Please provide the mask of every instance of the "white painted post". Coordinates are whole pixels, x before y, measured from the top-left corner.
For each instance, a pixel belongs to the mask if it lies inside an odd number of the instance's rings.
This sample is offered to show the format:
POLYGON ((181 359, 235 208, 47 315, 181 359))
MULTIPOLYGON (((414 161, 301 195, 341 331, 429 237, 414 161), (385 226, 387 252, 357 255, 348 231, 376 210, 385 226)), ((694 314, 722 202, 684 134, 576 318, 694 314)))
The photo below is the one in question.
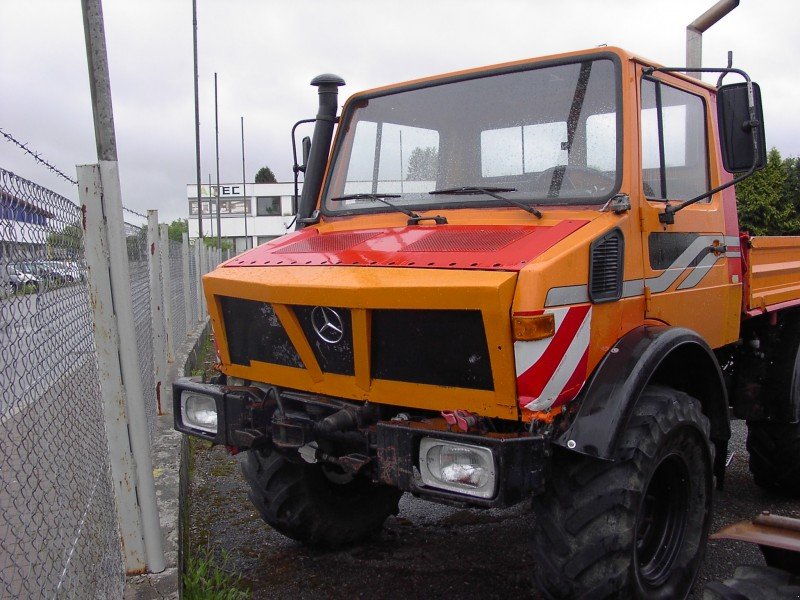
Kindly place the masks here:
POLYGON ((147 423, 135 336, 126 241, 124 233, 120 183, 117 161, 102 160, 96 165, 78 166, 78 189, 84 217, 85 252, 88 269, 88 284, 93 315, 93 326, 104 419, 122 553, 127 574, 145 571, 160 572, 166 568, 153 475, 147 423))
POLYGON ((175 358, 175 346, 173 322, 171 288, 170 250, 169 246, 168 225, 161 223, 160 228, 161 254, 161 264, 165 329, 166 330, 165 341, 166 358, 168 363, 174 362, 175 358))
MULTIPOLYGON (((191 280, 190 275, 190 266, 189 251, 188 232, 183 232, 182 237, 182 270, 183 274, 182 291, 184 300, 186 331, 187 338, 192 330, 193 320, 193 316, 192 303, 190 299, 193 289, 190 284, 191 280)), ((183 343, 182 339, 179 343, 183 343)))
POLYGON ((103 16, 100 0, 82 0, 82 6, 98 164, 80 166, 78 170, 79 194, 82 206, 94 330, 105 425, 111 466, 122 552, 127 573, 139 573, 146 569, 160 573, 166 566, 155 491, 146 414, 137 352, 124 224, 103 16))
MULTIPOLYGON (((154 380, 158 414, 164 414, 161 401, 163 391, 165 391, 167 367, 165 350, 166 338, 164 315, 163 289, 161 283, 162 261, 161 243, 157 210, 148 210, 147 241, 150 254, 149 263, 149 271, 152 341, 154 380)), ((168 397, 163 393, 164 398, 168 397)))

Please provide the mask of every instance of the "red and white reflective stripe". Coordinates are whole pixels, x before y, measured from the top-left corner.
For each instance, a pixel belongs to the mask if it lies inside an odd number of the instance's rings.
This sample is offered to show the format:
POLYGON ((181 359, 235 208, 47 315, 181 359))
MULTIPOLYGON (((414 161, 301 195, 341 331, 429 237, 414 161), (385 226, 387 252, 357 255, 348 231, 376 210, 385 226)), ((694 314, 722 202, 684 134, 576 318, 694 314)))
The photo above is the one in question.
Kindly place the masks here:
POLYGON ((516 341, 514 346, 517 382, 518 401, 521 407, 529 410, 540 411, 562 404, 574 398, 580 390, 586 379, 591 320, 591 305, 582 305, 544 311, 555 316, 555 334, 547 339, 532 341, 516 341))

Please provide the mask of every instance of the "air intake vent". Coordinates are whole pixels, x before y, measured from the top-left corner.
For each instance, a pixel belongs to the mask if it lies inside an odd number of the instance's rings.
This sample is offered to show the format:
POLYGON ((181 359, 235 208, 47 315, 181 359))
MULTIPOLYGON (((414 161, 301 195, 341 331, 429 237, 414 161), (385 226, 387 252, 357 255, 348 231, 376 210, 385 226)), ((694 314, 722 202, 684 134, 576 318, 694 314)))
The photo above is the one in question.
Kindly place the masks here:
POLYGON ((622 290, 624 243, 623 233, 618 229, 614 229, 592 243, 590 249, 590 268, 589 297, 592 302, 598 303, 618 300, 621 296, 622 290))

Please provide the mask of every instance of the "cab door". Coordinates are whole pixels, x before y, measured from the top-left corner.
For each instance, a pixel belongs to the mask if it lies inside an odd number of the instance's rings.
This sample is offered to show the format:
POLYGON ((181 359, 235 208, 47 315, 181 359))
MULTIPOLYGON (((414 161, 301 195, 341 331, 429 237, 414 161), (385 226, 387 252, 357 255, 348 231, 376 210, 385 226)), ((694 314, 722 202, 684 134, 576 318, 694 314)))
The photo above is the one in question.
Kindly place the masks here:
POLYGON ((721 171, 718 160, 713 112, 710 108, 712 92, 681 77, 657 73, 652 76, 641 76, 639 91, 640 145, 642 210, 641 214, 645 307, 645 317, 696 331, 714 348, 731 342, 738 338, 738 310, 741 300, 739 283, 729 277, 728 258, 739 256, 738 231, 726 232, 721 192, 676 212, 673 224, 660 223, 659 218, 667 203, 674 204, 691 199, 720 184, 721 171))

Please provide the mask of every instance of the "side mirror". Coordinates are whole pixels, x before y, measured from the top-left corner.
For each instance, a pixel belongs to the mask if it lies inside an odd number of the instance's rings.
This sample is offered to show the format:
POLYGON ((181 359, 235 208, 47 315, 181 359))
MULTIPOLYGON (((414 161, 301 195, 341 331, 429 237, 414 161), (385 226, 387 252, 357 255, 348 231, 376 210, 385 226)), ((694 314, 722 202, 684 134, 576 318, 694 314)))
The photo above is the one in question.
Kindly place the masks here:
POLYGON ((766 145, 760 89, 757 84, 752 83, 753 95, 753 107, 749 105, 747 82, 720 86, 717 90, 717 113, 722 157, 724 169, 731 173, 739 173, 763 168, 766 164, 766 145))
POLYGON ((311 138, 307 136, 302 139, 301 143, 302 147, 302 152, 303 160, 301 169, 304 173, 307 166, 311 150, 311 138))

